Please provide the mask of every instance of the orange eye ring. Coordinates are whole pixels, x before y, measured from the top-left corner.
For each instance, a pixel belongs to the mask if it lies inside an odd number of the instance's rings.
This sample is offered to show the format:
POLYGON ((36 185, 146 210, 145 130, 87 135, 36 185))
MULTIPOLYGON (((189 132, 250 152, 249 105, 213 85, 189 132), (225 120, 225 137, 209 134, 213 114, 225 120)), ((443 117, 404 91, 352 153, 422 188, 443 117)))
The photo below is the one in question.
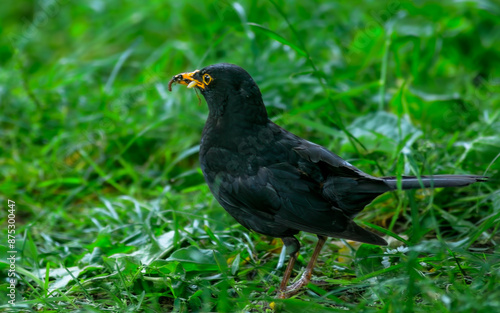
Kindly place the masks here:
POLYGON ((204 81, 205 85, 209 85, 211 83, 212 79, 212 77, 208 74, 204 74, 203 77, 203 83, 204 81))

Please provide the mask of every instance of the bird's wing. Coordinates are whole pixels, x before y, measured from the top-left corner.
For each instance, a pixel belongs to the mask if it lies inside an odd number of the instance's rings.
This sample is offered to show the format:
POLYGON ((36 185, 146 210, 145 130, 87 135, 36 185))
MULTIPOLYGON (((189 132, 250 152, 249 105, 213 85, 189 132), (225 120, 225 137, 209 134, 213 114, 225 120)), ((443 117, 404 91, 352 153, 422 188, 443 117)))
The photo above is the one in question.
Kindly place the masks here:
POLYGON ((283 236, 284 232, 294 233, 290 230, 309 232, 322 235, 349 239, 376 244, 384 244, 383 240, 358 226, 341 210, 336 208, 322 196, 316 182, 307 177, 297 168, 288 163, 280 163, 265 167, 261 167, 256 175, 250 176, 230 177, 224 183, 220 181, 217 196, 221 204, 243 225, 258 232, 273 236, 283 236))
POLYGON ((325 148, 305 140, 301 140, 294 150, 303 160, 298 162, 299 166, 304 168, 304 172, 310 173, 311 166, 318 166, 323 176, 322 187, 322 196, 336 207, 340 209, 347 215, 352 218, 361 211, 368 204, 379 195, 390 190, 390 187, 385 183, 383 179, 369 175, 349 163, 325 148))
MULTIPOLYGON (((236 220, 249 229, 271 236, 280 237, 292 235, 301 230, 317 234, 378 244, 382 244, 378 237, 362 229, 352 221, 351 213, 336 205, 335 201, 325 196, 324 188, 325 180, 332 171, 330 168, 337 168, 340 177, 365 177, 363 173, 321 147, 310 143, 311 147, 299 147, 296 137, 276 136, 272 143, 260 149, 254 148, 258 153, 246 153, 234 151, 227 147, 211 147, 200 154, 202 169, 208 184, 217 200, 236 220)), ((343 191, 340 196, 347 194, 343 191)))

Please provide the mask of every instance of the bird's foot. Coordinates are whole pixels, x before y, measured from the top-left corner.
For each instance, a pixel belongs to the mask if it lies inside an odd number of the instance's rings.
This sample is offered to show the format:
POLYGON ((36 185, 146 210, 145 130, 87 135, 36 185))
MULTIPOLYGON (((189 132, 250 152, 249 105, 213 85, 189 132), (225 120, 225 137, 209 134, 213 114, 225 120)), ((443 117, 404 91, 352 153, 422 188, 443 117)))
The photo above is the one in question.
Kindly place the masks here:
POLYGON ((285 299, 290 297, 298 293, 302 287, 306 286, 310 281, 312 275, 312 271, 308 270, 306 270, 302 275, 300 279, 295 282, 291 285, 287 287, 283 290, 280 290, 279 293, 278 298, 281 299, 285 299))
POLYGON ((285 299, 290 297, 298 293, 302 287, 303 287, 311 283, 318 286, 327 286, 331 284, 323 280, 311 280, 307 281, 303 280, 303 276, 301 279, 289 286, 283 291, 279 291, 278 298, 281 299, 285 299))
POLYGON ((295 261, 297 257, 296 251, 294 252, 285 272, 284 276, 280 285, 280 289, 278 295, 278 299, 285 299, 296 294, 301 288, 305 286, 310 282, 312 274, 313 269, 317 258, 322 248, 326 241, 326 237, 318 235, 318 241, 315 248, 312 256, 304 272, 298 281, 289 286, 287 286, 295 261))

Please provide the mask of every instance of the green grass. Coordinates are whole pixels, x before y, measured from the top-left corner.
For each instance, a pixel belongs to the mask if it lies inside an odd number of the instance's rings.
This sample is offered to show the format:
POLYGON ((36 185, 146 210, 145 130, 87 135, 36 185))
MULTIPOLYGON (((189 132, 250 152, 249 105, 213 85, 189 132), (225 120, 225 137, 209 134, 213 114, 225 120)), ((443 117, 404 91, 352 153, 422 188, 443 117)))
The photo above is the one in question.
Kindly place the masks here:
MULTIPOLYGON (((500 26, 500 5, 494 0, 458 1, 266 1, 59 1, 4 2, 0 14, 0 216, 0 311, 25 312, 187 312, 228 311, 267 312, 273 300, 275 310, 288 312, 441 312, 500 312, 500 182, 500 26), (331 239, 321 255, 313 278, 327 283, 310 286, 291 300, 274 300, 283 271, 278 265, 282 242, 247 231, 226 214, 211 195, 199 169, 197 149, 208 108, 194 93, 175 85, 172 94, 165 88, 172 75, 219 62, 236 63, 249 71, 260 86, 271 118, 284 128, 330 149, 365 171, 375 175, 474 174, 491 176, 490 182, 462 188, 389 193, 378 198, 356 220, 383 233, 392 245, 382 248, 331 239), (8 253, 8 199, 15 201, 16 269, 17 278, 15 307, 9 306, 8 253)), ((299 238, 302 244, 295 275, 305 266, 314 246, 315 236, 303 232, 299 238)))

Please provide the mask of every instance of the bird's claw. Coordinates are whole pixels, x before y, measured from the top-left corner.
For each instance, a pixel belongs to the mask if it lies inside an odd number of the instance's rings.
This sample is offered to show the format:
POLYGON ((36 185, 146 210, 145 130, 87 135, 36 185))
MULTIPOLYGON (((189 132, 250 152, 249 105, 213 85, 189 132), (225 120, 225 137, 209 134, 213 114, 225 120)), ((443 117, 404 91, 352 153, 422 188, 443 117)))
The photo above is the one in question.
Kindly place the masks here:
POLYGON ((280 290, 278 296, 279 299, 285 299, 290 297, 298 293, 302 287, 306 286, 310 281, 311 280, 312 272, 308 271, 307 271, 305 272, 304 272, 300 279, 295 282, 291 285, 286 287, 284 290, 280 290))

